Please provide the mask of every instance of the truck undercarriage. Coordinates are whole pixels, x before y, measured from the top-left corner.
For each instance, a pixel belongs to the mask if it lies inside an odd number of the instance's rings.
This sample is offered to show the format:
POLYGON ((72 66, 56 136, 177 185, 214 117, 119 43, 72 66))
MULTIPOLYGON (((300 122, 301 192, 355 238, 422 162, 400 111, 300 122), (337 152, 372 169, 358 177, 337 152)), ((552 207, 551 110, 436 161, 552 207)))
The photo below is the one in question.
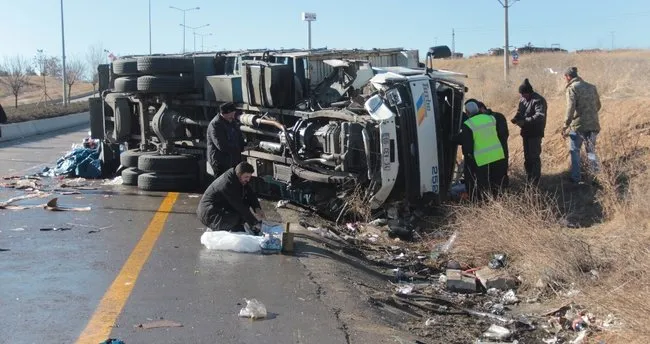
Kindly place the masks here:
MULTIPOLYGON (((235 102, 239 110, 238 122, 247 143, 242 156, 255 167, 253 186, 262 197, 285 199, 313 209, 326 216, 339 218, 359 205, 378 211, 388 202, 398 201, 413 204, 424 201, 443 202, 450 186, 457 148, 450 138, 459 131, 465 87, 455 79, 460 74, 424 68, 412 51, 392 49, 365 51, 255 51, 174 56, 142 56, 122 58, 99 67, 101 97, 90 98, 92 136, 104 142, 103 162, 107 173, 115 172, 121 164, 124 183, 146 190, 172 191, 192 189, 210 180, 206 175, 206 128, 223 102, 235 102)), ((447 57, 448 47, 435 47, 428 52, 427 59, 447 57)))

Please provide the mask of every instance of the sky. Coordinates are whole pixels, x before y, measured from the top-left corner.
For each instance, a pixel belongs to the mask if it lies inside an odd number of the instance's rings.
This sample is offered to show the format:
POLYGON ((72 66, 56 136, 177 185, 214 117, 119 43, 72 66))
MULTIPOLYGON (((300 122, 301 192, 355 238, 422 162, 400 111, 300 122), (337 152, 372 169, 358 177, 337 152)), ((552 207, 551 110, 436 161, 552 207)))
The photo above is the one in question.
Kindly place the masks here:
MULTIPOLYGON (((177 53, 183 51, 183 12, 169 8, 173 6, 184 9, 197 7, 201 10, 186 11, 186 25, 190 27, 208 26, 195 30, 203 35, 203 50, 231 50, 251 48, 308 48, 307 23, 301 20, 301 12, 315 12, 318 19, 312 23, 312 48, 385 48, 400 47, 420 50, 421 59, 429 47, 443 44, 452 47, 452 28, 455 32, 455 49, 466 56, 504 45, 504 9, 498 0, 412 0, 408 2, 381 0, 275 0, 151 0, 152 53, 177 53)), ((607 1, 601 0, 519 0, 509 8, 510 45, 516 47, 531 43, 536 46, 556 45, 569 50, 599 48, 650 48, 650 0, 607 1)), ((118 56, 149 53, 148 0, 64 0, 65 46, 67 59, 84 59, 90 45, 99 45, 118 56)), ((62 56, 60 0, 0 0, 3 15, 0 20, 0 58, 19 54, 31 59, 39 48, 49 55, 62 56)), ((193 51, 196 36, 196 50, 202 50, 202 37, 186 29, 185 51, 193 51)))

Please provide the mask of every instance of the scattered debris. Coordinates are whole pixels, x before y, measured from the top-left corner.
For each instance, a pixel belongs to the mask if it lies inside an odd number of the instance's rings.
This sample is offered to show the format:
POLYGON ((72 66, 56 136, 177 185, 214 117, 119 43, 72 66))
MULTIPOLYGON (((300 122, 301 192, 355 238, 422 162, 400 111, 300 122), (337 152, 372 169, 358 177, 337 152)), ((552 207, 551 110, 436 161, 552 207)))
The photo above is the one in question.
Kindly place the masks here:
POLYGON ((0 252, 6 252, 11 250, 9 249, 0 248, 0 252))
POLYGON ((102 184, 102 185, 107 186, 122 185, 123 184, 123 180, 121 175, 112 179, 104 181, 102 184))
POLYGON ((517 280, 506 272, 502 270, 495 270, 489 267, 485 267, 477 270, 475 272, 476 277, 480 282, 487 290, 494 289, 507 290, 515 288, 517 283, 517 280))
POLYGON ((11 231, 17 231, 15 232, 19 231, 23 231, 26 229, 21 227, 19 228, 8 229, 11 231))
POLYGON ((42 207, 42 205, 20 206, 11 204, 19 201, 36 198, 44 198, 50 196, 50 194, 38 191, 34 193, 18 196, 10 199, 6 201, 0 201, 0 209, 17 210, 21 210, 33 208, 42 207))
POLYGON ((58 198, 53 198, 46 204, 44 208, 47 210, 52 211, 89 211, 92 209, 89 207, 63 207, 58 205, 58 198))
POLYGON ((504 294, 502 298, 502 303, 505 305, 512 305, 520 302, 516 295, 514 291, 515 290, 510 290, 504 294))
POLYGON ((203 196, 200 194, 190 194, 189 193, 188 198, 199 198, 203 196))
POLYGON ((66 180, 58 185, 62 188, 75 188, 84 187, 88 185, 88 183, 86 179, 80 177, 75 179, 66 180))
POLYGON ((388 222, 387 220, 382 218, 378 218, 368 223, 369 225, 374 226, 385 226, 388 222))
POLYGON ((172 321, 168 320, 157 320, 159 321, 154 321, 146 323, 139 324, 133 327, 137 328, 150 329, 158 328, 179 327, 183 327, 183 325, 177 322, 172 321))
POLYGON ((239 311, 239 317, 250 318, 254 320, 257 319, 264 318, 267 316, 267 312, 266 307, 262 303, 255 299, 250 300, 246 299, 247 305, 239 311))
POLYGON ((453 292, 468 293, 475 293, 477 290, 476 280, 475 276, 464 272, 459 269, 450 269, 448 268, 446 272, 446 286, 448 290, 453 292))
POLYGON ((122 340, 110 338, 104 341, 99 344, 125 344, 122 340))
POLYGON ((410 294, 414 291, 415 287, 413 284, 408 284, 406 285, 402 285, 397 288, 397 293, 405 295, 410 294))
POLYGON ((502 268, 506 266, 506 255, 504 254, 494 254, 488 265, 489 268, 494 269, 498 269, 502 268))
POLYGON ((291 202, 287 200, 279 200, 276 205, 276 209, 286 208, 286 206, 291 202))
POLYGON ((40 231, 64 231, 71 230, 71 228, 69 227, 48 227, 46 228, 41 228, 40 231))
POLYGON ((492 324, 485 333, 483 333, 482 337, 486 339, 495 340, 507 340, 512 334, 512 332, 508 329, 504 327, 492 324))

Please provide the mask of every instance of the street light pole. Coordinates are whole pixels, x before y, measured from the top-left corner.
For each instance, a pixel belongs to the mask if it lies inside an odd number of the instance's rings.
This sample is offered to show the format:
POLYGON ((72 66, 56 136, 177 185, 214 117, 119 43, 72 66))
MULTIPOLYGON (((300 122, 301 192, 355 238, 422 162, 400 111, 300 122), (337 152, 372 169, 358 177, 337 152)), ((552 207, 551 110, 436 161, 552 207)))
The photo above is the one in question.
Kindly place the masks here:
POLYGON ((62 72, 63 76, 62 80, 63 92, 63 105, 67 107, 67 82, 66 61, 65 49, 64 26, 64 19, 63 0, 60 0, 61 14, 61 24, 62 46, 62 72))
POLYGON ((149 0, 148 3, 149 9, 148 7, 149 21, 149 53, 151 56, 152 52, 152 48, 151 31, 151 0, 149 0))
POLYGON ((189 28, 189 29, 193 30, 194 46, 194 50, 192 51, 196 52, 196 30, 205 27, 210 26, 210 24, 206 24, 201 26, 195 27, 187 26, 184 24, 179 24, 185 28, 189 28))
POLYGON ((206 36, 210 36, 214 35, 212 33, 202 34, 198 33, 198 34, 195 33, 195 35, 198 35, 201 36, 201 51, 205 51, 204 46, 204 37, 206 36))
POLYGON ((183 9, 178 8, 173 6, 168 6, 172 9, 174 9, 183 12, 183 24, 181 24, 183 27, 183 53, 185 53, 185 46, 186 34, 185 30, 186 24, 185 26, 186 20, 186 13, 187 11, 196 10, 200 10, 200 7, 191 8, 183 9))

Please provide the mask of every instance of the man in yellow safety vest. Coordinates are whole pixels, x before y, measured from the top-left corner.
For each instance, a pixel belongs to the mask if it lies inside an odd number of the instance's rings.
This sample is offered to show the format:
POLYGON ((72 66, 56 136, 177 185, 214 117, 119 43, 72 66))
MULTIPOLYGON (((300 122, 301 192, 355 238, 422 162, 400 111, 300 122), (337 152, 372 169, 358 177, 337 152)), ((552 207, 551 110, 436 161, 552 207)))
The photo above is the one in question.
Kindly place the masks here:
POLYGON ((471 199, 481 199, 488 193, 496 194, 507 172, 507 168, 500 168, 507 162, 503 146, 497 132, 497 122, 494 116, 480 112, 477 102, 467 102, 465 108, 468 118, 463 124, 461 132, 461 144, 465 163, 464 178, 467 191, 471 199))

